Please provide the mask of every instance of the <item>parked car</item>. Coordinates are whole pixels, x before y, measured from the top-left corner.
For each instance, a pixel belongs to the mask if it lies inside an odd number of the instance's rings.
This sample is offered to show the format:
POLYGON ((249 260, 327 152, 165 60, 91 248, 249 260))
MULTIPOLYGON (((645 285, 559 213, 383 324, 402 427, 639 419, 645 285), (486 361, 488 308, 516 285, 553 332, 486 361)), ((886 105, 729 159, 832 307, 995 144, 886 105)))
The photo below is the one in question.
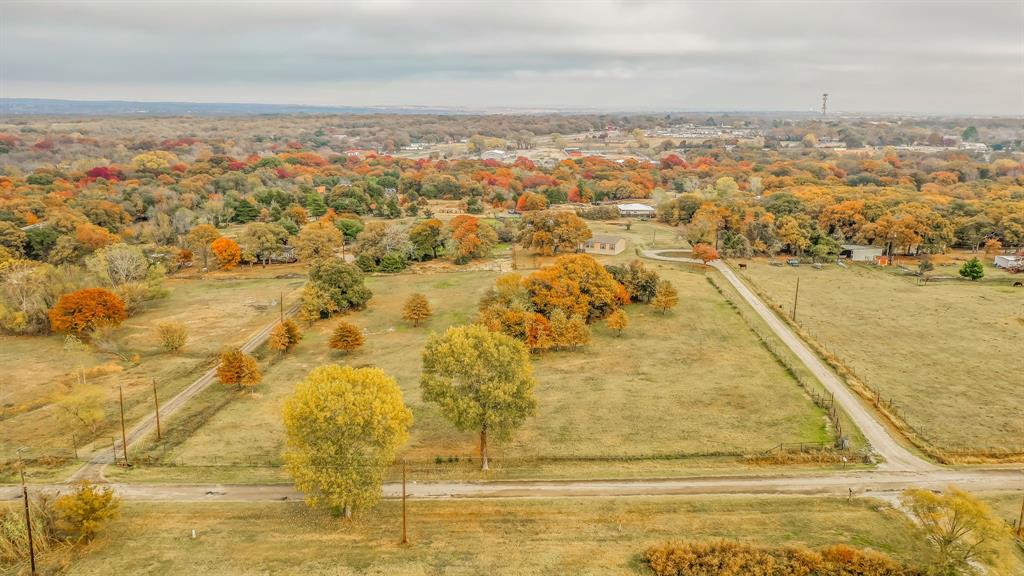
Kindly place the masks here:
POLYGON ((800 260, 796 258, 792 258, 787 260, 787 264, 791 266, 795 267, 799 266, 800 262, 800 260))

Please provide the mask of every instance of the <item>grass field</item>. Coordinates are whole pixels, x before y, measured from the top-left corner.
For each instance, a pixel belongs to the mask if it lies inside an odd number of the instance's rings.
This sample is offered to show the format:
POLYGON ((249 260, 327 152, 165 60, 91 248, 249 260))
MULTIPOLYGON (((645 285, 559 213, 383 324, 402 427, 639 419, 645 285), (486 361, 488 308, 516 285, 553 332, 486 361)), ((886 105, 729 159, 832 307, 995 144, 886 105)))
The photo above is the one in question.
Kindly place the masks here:
POLYGON ((63 337, 59 335, 40 337, 0 337, 0 360, 6 368, 0 376, 0 415, 0 459, 12 458, 17 447, 27 447, 26 457, 35 458, 45 455, 71 455, 73 434, 77 434, 81 448, 92 435, 101 446, 108 446, 117 416, 118 385, 124 386, 126 417, 129 424, 152 409, 152 379, 156 380, 160 395, 165 398, 175 394, 212 365, 222 346, 243 343, 256 329, 277 315, 277 301, 282 291, 287 294, 303 284, 301 278, 274 278, 284 270, 256 268, 209 275, 205 278, 172 278, 165 281, 170 296, 153 302, 118 328, 117 332, 130 356, 138 355, 137 362, 99 353, 89 348, 65 350, 63 337), (87 382, 101 387, 106 416, 103 428, 95 436, 73 425, 55 403, 83 374, 87 382), (165 353, 155 335, 155 325, 166 321, 182 322, 189 328, 189 341, 183 350, 177 354, 165 353))
MULTIPOLYGON (((583 351, 550 353, 536 358, 538 412, 510 442, 494 446, 496 473, 516 475, 512 469, 528 461, 543 476, 563 476, 560 466, 567 462, 610 461, 603 473, 629 473, 633 461, 704 455, 737 455, 767 449, 781 442, 817 442, 830 440, 822 411, 813 406, 788 373, 761 346, 739 316, 701 275, 659 264, 658 270, 678 287, 682 301, 676 312, 663 318, 645 306, 630 306, 631 325, 622 337, 614 337, 602 326, 595 327, 593 343, 583 351)), ((455 431, 432 405, 422 402, 419 391, 420 352, 428 333, 472 320, 480 296, 492 284, 498 273, 478 271, 441 274, 409 274, 373 277, 367 282, 375 294, 367 310, 346 317, 368 332, 366 347, 348 356, 332 352, 325 345, 336 320, 319 322, 306 330, 305 338, 291 354, 276 360, 267 369, 256 394, 239 396, 212 388, 196 405, 214 407, 206 412, 182 415, 189 432, 167 447, 143 450, 168 463, 278 462, 283 443, 280 407, 293 388, 314 366, 332 362, 379 366, 396 378, 416 419, 403 457, 425 464, 457 455, 460 459, 476 457, 476 435, 455 431), (436 312, 426 325, 415 329, 400 319, 404 300, 414 291, 427 294, 436 312)), ((598 470, 581 470, 571 474, 592 475, 598 470)))
POLYGON ((1024 291, 1007 286, 953 283, 918 286, 914 280, 859 265, 844 269, 829 264, 823 270, 769 266, 763 261, 752 261, 745 275, 788 314, 791 309, 797 277, 801 278, 797 319, 801 326, 885 398, 893 398, 907 422, 932 444, 944 450, 1024 450, 1024 393, 1020 371, 1024 350, 1024 291))
POLYGON ((72 563, 70 575, 131 574, 378 574, 382 575, 541 574, 645 574, 638 555, 648 546, 671 539, 734 538, 762 544, 803 543, 812 546, 841 543, 884 551, 909 562, 922 558, 926 549, 905 518, 878 501, 805 497, 721 498, 655 497, 622 499, 410 501, 410 546, 400 546, 400 503, 390 501, 349 523, 310 510, 298 503, 127 504, 123 514, 83 558, 72 563), (190 539, 190 530, 196 529, 197 539, 190 539))

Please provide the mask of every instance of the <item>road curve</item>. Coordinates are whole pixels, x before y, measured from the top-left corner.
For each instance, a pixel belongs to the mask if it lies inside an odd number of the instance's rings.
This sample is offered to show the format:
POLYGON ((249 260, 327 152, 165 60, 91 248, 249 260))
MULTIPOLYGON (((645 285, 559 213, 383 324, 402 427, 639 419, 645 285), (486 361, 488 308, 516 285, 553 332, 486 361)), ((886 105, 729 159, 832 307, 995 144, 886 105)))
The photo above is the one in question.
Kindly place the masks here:
MULTIPOLYGON (((417 482, 413 479, 407 486, 407 494, 412 498, 426 499, 522 498, 613 497, 671 495, 730 495, 789 494, 843 496, 876 493, 896 493, 910 487, 943 490, 952 484, 970 491, 1024 490, 1024 471, 1007 469, 976 470, 936 469, 929 471, 867 471, 793 475, 751 476, 728 476, 648 480, 417 482)), ((298 501, 303 497, 291 484, 245 485, 205 484, 110 484, 125 500, 177 502, 233 502, 298 501)), ((21 498, 20 486, 0 487, 0 501, 21 498)), ((383 488, 384 498, 401 497, 401 483, 386 483, 383 488)), ((34 491, 68 490, 68 485, 39 485, 30 487, 34 491)))
MULTIPOLYGON (((886 460, 879 466, 879 470, 914 471, 937 470, 935 465, 909 451, 892 436, 884 425, 877 420, 874 413, 860 402, 856 396, 792 330, 752 291, 747 287, 724 262, 717 260, 709 263, 726 279, 784 343, 834 396, 838 403, 858 427, 875 452, 886 460)), ((696 259, 663 256, 664 252, 678 252, 678 250, 647 250, 642 252, 643 257, 659 261, 693 263, 702 264, 696 259)))
MULTIPOLYGON (((178 410, 190 400, 210 386, 215 380, 217 367, 215 365, 175 396, 160 405, 160 416, 163 421, 178 410)), ((112 450, 101 449, 93 454, 86 463, 71 475, 69 482, 82 480, 103 481, 103 468, 113 462, 112 450)), ((140 440, 155 429, 156 421, 155 415, 149 415, 126 431, 127 444, 129 449, 140 440)), ((254 333, 241 347, 242 352, 251 353, 266 341, 279 320, 275 320, 254 333)), ((284 312, 285 317, 290 317, 298 311, 301 303, 295 303, 284 312)), ((118 439, 115 443, 118 454, 122 452, 122 442, 118 439)))

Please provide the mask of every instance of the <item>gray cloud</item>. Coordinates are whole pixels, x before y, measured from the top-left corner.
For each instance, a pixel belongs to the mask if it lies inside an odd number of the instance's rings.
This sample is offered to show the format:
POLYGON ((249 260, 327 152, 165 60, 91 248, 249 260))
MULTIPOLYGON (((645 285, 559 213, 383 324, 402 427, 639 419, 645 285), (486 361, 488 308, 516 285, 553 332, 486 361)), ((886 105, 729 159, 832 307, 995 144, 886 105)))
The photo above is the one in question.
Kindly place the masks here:
POLYGON ((822 91, 830 92, 836 109, 855 111, 904 111, 1021 114, 1024 101, 1024 3, 971 1, 667 2, 402 1, 380 2, 23 2, 0 0, 0 94, 7 97, 241 101, 339 105, 406 104, 467 106, 590 107, 621 109, 810 109, 822 91))

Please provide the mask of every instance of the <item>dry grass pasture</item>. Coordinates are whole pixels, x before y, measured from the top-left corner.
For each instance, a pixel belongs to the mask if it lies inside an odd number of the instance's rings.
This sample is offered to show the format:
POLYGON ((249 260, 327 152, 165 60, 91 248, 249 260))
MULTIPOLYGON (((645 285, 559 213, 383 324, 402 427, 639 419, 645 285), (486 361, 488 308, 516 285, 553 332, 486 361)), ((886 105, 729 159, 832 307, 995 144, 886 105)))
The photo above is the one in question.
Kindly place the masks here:
MULTIPOLYGON (((494 446, 497 469, 520 467, 525 461, 545 469, 540 475, 566 475, 563 464, 604 461, 618 472, 631 469, 633 461, 705 455, 735 455, 767 449, 781 442, 816 442, 829 440, 823 413, 812 404, 788 373, 761 346, 739 316, 701 275, 662 265, 657 269, 678 287, 682 303, 674 313, 662 317, 646 306, 629 306, 632 323, 621 337, 615 337, 602 325, 595 326, 593 344, 579 351, 549 353, 535 358, 539 411, 511 441, 494 446)), ((233 395, 227 402, 219 399, 228 392, 213 388, 196 406, 217 406, 205 413, 184 413, 178 421, 191 428, 187 434, 165 447, 150 446, 142 451, 164 461, 191 464, 222 464, 232 462, 278 462, 283 443, 280 407, 297 382, 316 366, 332 362, 381 367, 396 378, 416 419, 403 457, 425 464, 452 457, 475 458, 476 434, 456 431, 433 406, 422 401, 419 390, 420 352, 429 333, 473 320, 479 298, 499 275, 488 270, 437 274, 409 274, 370 277, 368 284, 375 293, 367 310, 345 317, 368 333, 364 349, 348 355, 330 351, 325 344, 337 320, 321 321, 306 329, 304 339, 292 353, 275 359, 268 354, 264 380, 253 395, 233 395), (417 329, 401 320, 401 307, 408 296, 416 291, 427 295, 436 315, 417 329)))
POLYGON ((893 398, 907 422, 932 444, 943 450, 1024 450, 1024 381, 1021 376, 1021 360, 1024 356, 1024 294, 1020 288, 964 282, 918 285, 914 280, 862 265, 852 265, 846 270, 830 264, 823 269, 775 267, 760 259, 751 263, 745 275, 787 315, 791 310, 796 281, 801 278, 797 317, 800 325, 872 387, 878 388, 884 398, 893 398))
POLYGON ((0 336, 0 361, 7 367, 0 376, 0 438, 0 459, 13 458, 16 447, 25 447, 27 458, 72 454, 72 434, 77 434, 80 446, 90 440, 88 431, 76 426, 56 403, 84 373, 86 382, 101 387, 106 422, 94 437, 98 446, 108 446, 117 418, 118 385, 124 386, 127 422, 134 422, 152 410, 152 379, 156 380, 160 396, 167 398, 175 394, 212 366, 223 346, 242 344, 255 331, 277 315, 277 302, 282 292, 289 298, 294 299, 293 291, 303 283, 302 278, 276 278, 283 270, 253 268, 209 275, 204 278, 170 278, 166 281, 169 297, 152 302, 141 312, 129 318, 116 331, 130 357, 126 359, 84 348, 65 349, 62 335, 39 337, 0 336), (161 348, 155 333, 157 324, 169 321, 181 322, 189 328, 189 341, 179 353, 168 353, 161 348), (130 358, 137 354, 137 363, 130 358))
POLYGON ((883 551, 908 562, 918 560, 925 554, 924 541, 916 537, 905 518, 879 501, 834 499, 814 497, 648 497, 543 500, 410 501, 410 546, 400 546, 400 503, 391 500, 348 523, 296 503, 127 504, 123 514, 81 560, 74 562, 68 574, 81 576, 105 574, 193 574, 226 575, 260 573, 286 574, 491 575, 540 574, 618 575, 647 573, 638 557, 645 547, 671 539, 733 538, 770 545, 786 542, 817 546, 840 543, 883 551), (190 530, 196 529, 197 539, 190 539, 190 530))

